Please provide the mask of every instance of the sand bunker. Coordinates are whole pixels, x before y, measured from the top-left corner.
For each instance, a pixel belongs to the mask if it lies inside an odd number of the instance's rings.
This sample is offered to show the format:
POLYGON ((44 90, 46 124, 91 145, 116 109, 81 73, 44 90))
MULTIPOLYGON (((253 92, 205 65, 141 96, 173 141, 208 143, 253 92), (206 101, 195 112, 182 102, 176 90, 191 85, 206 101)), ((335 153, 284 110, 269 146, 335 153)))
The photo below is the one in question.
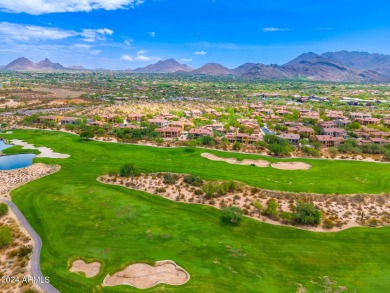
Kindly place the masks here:
POLYGON ((170 285, 181 285, 186 283, 190 278, 189 274, 182 268, 176 265, 176 263, 168 260, 168 261, 157 261, 154 266, 140 263, 131 265, 122 271, 116 273, 111 276, 107 275, 103 282, 103 286, 109 286, 128 285, 133 286, 139 289, 146 289, 154 286, 158 284, 163 283, 170 285))
POLYGON ((307 170, 311 168, 311 165, 308 164, 303 162, 281 162, 277 163, 273 163, 271 166, 274 168, 282 170, 307 170))
POLYGON ((210 160, 215 161, 222 161, 230 164, 247 165, 254 165, 258 167, 267 167, 269 166, 269 162, 265 160, 256 160, 246 159, 242 161, 238 161, 237 159, 233 158, 222 158, 212 154, 208 153, 202 153, 201 156, 210 160))
POLYGON ((40 158, 68 158, 71 156, 70 155, 58 153, 54 152, 52 149, 45 147, 34 147, 34 145, 30 144, 27 143, 21 140, 20 140, 15 139, 10 142, 15 145, 22 146, 22 149, 34 149, 40 151, 40 154, 35 157, 40 158))
POLYGON ((95 276, 99 274, 101 266, 102 265, 98 262, 93 262, 88 264, 82 260, 77 260, 72 263, 72 267, 68 270, 71 272, 80 273, 84 273, 87 278, 90 278, 95 276))

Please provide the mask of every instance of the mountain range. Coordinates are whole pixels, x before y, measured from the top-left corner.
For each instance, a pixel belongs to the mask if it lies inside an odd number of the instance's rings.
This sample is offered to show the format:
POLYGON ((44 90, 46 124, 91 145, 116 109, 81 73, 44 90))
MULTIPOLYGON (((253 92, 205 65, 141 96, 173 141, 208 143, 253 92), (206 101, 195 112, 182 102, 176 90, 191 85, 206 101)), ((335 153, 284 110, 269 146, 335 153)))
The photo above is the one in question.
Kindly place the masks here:
POLYGON ((43 71, 47 71, 70 70, 86 70, 84 67, 80 66, 65 67, 59 63, 54 63, 52 62, 47 58, 37 63, 35 63, 28 59, 23 57, 16 59, 7 65, 0 68, 1 70, 16 71, 36 71, 38 72, 43 71))
MULTIPOLYGON (((278 80, 302 78, 317 81, 350 82, 390 82, 390 55, 372 54, 364 52, 357 52, 341 51, 339 52, 329 52, 319 55, 313 52, 305 53, 283 65, 254 63, 246 63, 234 69, 229 69, 218 63, 208 63, 197 69, 194 69, 185 64, 182 64, 173 59, 162 60, 144 67, 133 70, 129 69, 120 72, 137 73, 171 73, 191 75, 234 76, 252 79, 278 80)), ((87 70, 83 67, 79 66, 65 67, 58 63, 53 63, 47 58, 37 63, 34 63, 28 59, 23 57, 15 60, 5 66, 0 67, 0 70, 17 71, 47 71, 70 70, 87 70)), ((103 71, 104 69, 98 69, 95 71, 103 71)))

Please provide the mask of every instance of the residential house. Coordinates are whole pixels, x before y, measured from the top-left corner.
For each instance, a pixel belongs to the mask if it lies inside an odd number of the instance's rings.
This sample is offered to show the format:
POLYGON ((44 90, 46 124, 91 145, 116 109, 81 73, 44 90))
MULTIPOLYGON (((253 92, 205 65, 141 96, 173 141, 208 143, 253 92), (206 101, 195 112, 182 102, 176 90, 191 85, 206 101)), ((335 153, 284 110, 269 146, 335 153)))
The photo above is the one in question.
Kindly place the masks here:
POLYGON ((317 141, 321 143, 323 147, 333 147, 338 145, 345 140, 341 137, 335 137, 328 135, 316 135, 315 137, 317 141))
POLYGON ((294 145, 298 145, 299 144, 300 136, 299 134, 291 133, 284 133, 280 135, 279 136, 279 137, 284 139, 288 140, 290 144, 294 145))
POLYGON ((153 119, 148 119, 148 122, 152 125, 159 127, 164 127, 168 126, 169 123, 170 122, 164 119, 155 118, 153 119))
POLYGON ((156 128, 156 132, 159 132, 161 137, 164 138, 177 138, 181 136, 182 132, 182 128, 178 127, 164 127, 162 128, 156 128))
POLYGON ((69 125, 70 124, 74 125, 78 122, 76 121, 80 118, 72 117, 63 117, 60 122, 62 126, 63 125, 67 125, 67 124, 69 125))

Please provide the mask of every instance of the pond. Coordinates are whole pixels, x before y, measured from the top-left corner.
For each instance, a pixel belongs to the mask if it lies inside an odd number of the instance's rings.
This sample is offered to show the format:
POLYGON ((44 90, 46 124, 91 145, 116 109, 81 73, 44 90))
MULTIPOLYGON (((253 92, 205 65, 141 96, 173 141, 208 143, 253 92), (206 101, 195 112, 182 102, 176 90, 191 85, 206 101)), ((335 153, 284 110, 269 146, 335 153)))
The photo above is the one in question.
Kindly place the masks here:
POLYGON ((14 145, 7 144, 2 140, 0 138, 0 151, 1 151, 10 147, 14 145))
POLYGON ((31 165, 32 165, 33 158, 37 155, 34 154, 22 154, 18 155, 0 156, 0 170, 10 170, 27 167, 31 165))

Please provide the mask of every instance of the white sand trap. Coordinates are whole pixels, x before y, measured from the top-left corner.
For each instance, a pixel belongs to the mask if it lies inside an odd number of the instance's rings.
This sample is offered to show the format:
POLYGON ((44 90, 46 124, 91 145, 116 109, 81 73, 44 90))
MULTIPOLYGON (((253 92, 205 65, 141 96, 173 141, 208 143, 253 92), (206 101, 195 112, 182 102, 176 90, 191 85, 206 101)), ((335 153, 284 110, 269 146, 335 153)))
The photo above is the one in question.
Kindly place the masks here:
POLYGON ((265 160, 256 160, 246 159, 242 161, 238 161, 237 159, 233 158, 222 158, 212 154, 208 153, 202 153, 201 156, 210 160, 215 161, 222 161, 230 164, 247 165, 254 165, 258 167, 267 167, 269 166, 269 162, 265 160))
POLYGON ((40 154, 35 157, 40 158, 56 158, 60 159, 68 158, 71 156, 67 154, 55 153, 52 149, 45 147, 38 147, 38 148, 31 144, 25 142, 21 140, 15 139, 11 141, 11 143, 15 145, 22 146, 22 149, 34 149, 40 151, 40 154))
POLYGON ((167 261, 157 261, 153 267, 147 264, 140 263, 131 265, 122 271, 116 273, 111 276, 107 275, 103 282, 103 286, 109 286, 128 285, 133 286, 139 289, 145 289, 150 288, 158 284, 163 283, 170 285, 184 285, 190 278, 189 274, 185 270, 178 266, 177 266, 175 262, 167 260, 167 261))
POLYGON ((80 273, 84 273, 87 278, 90 278, 95 276, 99 274, 101 266, 102 265, 98 262, 93 262, 88 264, 82 260, 77 260, 72 263, 72 267, 68 270, 71 272, 80 273))
POLYGON ((311 168, 311 165, 308 164, 303 162, 281 162, 277 163, 273 163, 271 166, 274 168, 282 170, 307 170, 311 168))

